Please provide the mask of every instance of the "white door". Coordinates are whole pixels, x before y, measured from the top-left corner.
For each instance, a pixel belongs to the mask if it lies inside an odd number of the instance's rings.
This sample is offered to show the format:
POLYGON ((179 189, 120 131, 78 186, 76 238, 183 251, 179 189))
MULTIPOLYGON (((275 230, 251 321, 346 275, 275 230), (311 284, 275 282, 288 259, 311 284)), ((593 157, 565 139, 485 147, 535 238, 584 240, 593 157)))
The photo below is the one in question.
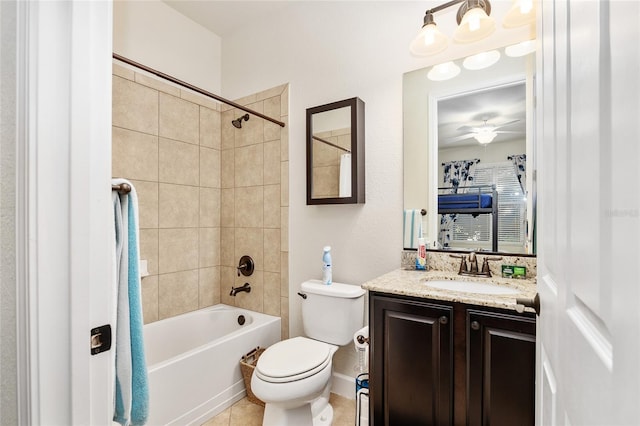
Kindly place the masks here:
POLYGON ((19 244, 24 250, 17 254, 26 267, 18 283, 21 303, 18 315, 19 339, 26 349, 19 357, 20 383, 20 424, 110 424, 112 415, 113 351, 91 356, 90 329, 111 323, 115 306, 111 255, 113 251, 111 189, 111 88, 112 4, 107 1, 48 1, 44 2, 18 2, 17 14, 18 144, 19 148, 20 218, 26 231, 19 244))
POLYGON ((640 262, 640 155, 640 1, 540 1, 538 73, 541 77, 538 88, 538 171, 539 192, 538 227, 538 286, 541 299, 541 313, 538 324, 537 425, 640 425, 640 281, 638 273, 640 262))

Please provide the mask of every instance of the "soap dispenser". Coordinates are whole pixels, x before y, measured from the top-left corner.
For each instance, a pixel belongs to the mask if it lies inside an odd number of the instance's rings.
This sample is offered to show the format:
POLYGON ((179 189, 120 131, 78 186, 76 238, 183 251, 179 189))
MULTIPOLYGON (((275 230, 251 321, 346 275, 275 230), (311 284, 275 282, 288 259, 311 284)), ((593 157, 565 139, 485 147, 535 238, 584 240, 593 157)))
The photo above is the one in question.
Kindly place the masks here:
POLYGON ((323 250, 323 254, 322 263, 323 261, 322 270, 322 280, 323 284, 328 285, 332 284, 332 271, 331 248, 330 246, 325 246, 323 250))

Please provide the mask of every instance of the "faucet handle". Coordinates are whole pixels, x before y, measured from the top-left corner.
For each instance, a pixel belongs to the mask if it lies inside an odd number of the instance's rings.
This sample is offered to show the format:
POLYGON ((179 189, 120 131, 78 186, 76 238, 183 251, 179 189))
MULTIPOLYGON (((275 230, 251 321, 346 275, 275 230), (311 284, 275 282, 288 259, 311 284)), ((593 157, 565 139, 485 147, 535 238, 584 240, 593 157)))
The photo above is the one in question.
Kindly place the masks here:
POLYGON ((484 274, 488 274, 490 278, 491 274, 488 262, 491 261, 495 261, 500 260, 503 258, 501 257, 492 257, 486 256, 483 261, 482 267, 482 271, 480 271, 484 274))

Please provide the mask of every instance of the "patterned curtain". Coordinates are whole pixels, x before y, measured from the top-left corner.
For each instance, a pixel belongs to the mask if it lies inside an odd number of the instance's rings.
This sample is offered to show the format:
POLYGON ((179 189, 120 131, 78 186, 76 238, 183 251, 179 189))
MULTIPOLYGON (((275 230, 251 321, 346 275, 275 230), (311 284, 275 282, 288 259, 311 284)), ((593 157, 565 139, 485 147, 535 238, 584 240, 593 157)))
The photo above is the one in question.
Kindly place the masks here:
MULTIPOLYGON (((457 193, 459 188, 463 188, 467 186, 473 185, 473 177, 476 166, 480 161, 478 158, 471 160, 466 160, 446 162, 442 163, 443 171, 443 183, 442 187, 452 188, 451 193, 457 193)), ((448 247, 451 237, 452 225, 456 220, 458 214, 441 214, 439 240, 441 247, 448 247)))
POLYGON ((513 162, 516 174, 520 184, 523 194, 526 194, 526 154, 519 154, 507 156, 507 159, 513 162))

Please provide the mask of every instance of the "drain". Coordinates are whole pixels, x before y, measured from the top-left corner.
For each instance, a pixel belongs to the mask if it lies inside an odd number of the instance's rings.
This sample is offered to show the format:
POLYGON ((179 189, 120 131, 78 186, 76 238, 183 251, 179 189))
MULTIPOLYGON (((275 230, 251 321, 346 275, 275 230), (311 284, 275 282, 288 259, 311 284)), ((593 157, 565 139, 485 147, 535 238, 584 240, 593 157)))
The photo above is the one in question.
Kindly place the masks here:
POLYGON ((244 325, 246 321, 246 319, 244 315, 239 315, 237 319, 239 325, 244 325))

